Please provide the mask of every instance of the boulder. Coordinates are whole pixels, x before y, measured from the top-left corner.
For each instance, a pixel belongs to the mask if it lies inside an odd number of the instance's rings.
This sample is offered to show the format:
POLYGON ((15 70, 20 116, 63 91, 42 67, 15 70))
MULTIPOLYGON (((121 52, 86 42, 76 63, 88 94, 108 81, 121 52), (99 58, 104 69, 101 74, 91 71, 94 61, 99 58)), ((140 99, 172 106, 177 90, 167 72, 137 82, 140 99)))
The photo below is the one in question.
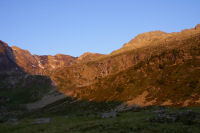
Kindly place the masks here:
POLYGON ((112 112, 108 112, 102 113, 101 117, 104 118, 113 118, 117 116, 117 112, 113 111, 112 112))
POLYGON ((32 123, 33 124, 43 124, 50 123, 51 119, 52 118, 37 118, 39 119, 35 119, 32 123))

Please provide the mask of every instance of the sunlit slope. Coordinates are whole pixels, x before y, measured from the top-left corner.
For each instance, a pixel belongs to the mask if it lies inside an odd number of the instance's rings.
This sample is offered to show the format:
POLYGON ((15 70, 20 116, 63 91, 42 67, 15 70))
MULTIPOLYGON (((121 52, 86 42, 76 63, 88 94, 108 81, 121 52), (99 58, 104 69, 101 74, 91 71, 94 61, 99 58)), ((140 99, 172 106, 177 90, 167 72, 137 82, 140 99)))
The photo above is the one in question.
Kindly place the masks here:
POLYGON ((199 104, 200 70, 200 39, 199 28, 197 27, 190 30, 185 30, 179 33, 171 33, 170 37, 166 40, 161 39, 155 43, 139 48, 126 51, 112 55, 112 54, 100 59, 80 65, 76 65, 58 70, 53 74, 52 78, 57 84, 60 91, 66 94, 83 99, 101 101, 129 101, 139 96, 143 96, 143 102, 151 102, 148 104, 178 105, 185 106, 199 104))

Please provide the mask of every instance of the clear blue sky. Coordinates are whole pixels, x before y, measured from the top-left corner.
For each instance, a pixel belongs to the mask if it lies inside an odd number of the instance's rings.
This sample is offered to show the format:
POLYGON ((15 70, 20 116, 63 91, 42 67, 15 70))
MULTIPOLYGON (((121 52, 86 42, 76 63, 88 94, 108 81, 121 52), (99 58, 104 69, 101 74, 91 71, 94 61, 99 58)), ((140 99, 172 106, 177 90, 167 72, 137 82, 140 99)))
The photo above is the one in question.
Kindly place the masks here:
POLYGON ((68 54, 74 56, 78 56, 86 52, 108 53, 121 47, 125 43, 129 41, 138 34, 141 33, 154 30, 161 30, 167 32, 176 32, 186 28, 192 28, 198 23, 200 23, 200 0, 0 0, 0 39, 6 42, 11 46, 15 45, 24 49, 28 49, 33 54, 40 54, 38 55, 50 54, 54 55, 58 53, 68 54))

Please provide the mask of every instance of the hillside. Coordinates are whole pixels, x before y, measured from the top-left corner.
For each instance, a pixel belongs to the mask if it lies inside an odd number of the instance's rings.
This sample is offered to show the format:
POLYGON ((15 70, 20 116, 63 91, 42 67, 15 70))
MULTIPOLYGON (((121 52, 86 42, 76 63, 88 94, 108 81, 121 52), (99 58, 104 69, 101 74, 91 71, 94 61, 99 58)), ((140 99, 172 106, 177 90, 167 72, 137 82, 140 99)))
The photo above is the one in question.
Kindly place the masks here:
POLYGON ((54 133, 67 132, 130 132, 186 132, 198 132, 200 121, 200 28, 200 24, 194 28, 175 33, 167 33, 160 31, 153 31, 145 33, 139 35, 119 49, 107 55, 92 53, 85 53, 79 57, 73 57, 68 55, 58 54, 54 56, 48 55, 32 55, 28 50, 24 50, 14 46, 11 48, 4 42, 0 40, 0 132, 10 133, 21 132, 19 133, 40 132, 50 132, 54 133))
POLYGON ((1 41, 0 42, 0 123, 5 120, 6 120, 10 117, 15 117, 19 115, 21 115, 25 112, 26 112, 25 104, 39 100, 47 93, 54 88, 54 87, 50 78, 45 76, 37 75, 32 75, 25 72, 23 70, 16 62, 16 58, 12 49, 5 42, 1 41))
POLYGON ((199 80, 200 46, 200 29, 198 24, 195 28, 176 33, 152 32, 139 35, 125 46, 116 54, 115 52, 105 56, 102 58, 79 65, 79 64, 56 70, 51 76, 51 77, 56 83, 60 91, 68 95, 82 99, 102 101, 132 101, 134 104, 134 99, 137 104, 142 105, 167 105, 186 106, 199 104, 199 80), (133 47, 133 49, 124 49, 124 47, 133 47))
MULTIPOLYGON (((24 50, 14 46, 12 48, 2 41, 0 46, 1 50, 0 56, 1 72, 8 73, 7 76, 10 77, 16 73, 21 73, 22 77, 26 77, 27 74, 50 76, 51 79, 56 86, 58 91, 66 95, 80 99, 100 101, 115 101, 120 102, 124 101, 131 104, 145 105, 161 105, 182 106, 199 105, 199 66, 200 58, 199 51, 200 25, 198 25, 194 28, 175 33, 167 33, 160 31, 153 31, 141 34, 137 36, 132 40, 126 44, 120 49, 115 51, 108 55, 104 55, 95 53, 86 53, 77 58, 68 55, 58 54, 54 56, 48 55, 38 56, 40 55, 32 55, 28 50, 24 50)), ((3 77, 2 80, 6 80, 3 77)))
MULTIPOLYGON (((141 105, 171 105, 178 106, 199 105, 200 96, 200 35, 187 39, 181 42, 175 42, 171 44, 177 47, 171 48, 166 51, 163 46, 153 47, 150 51, 154 49, 154 53, 143 61, 138 62, 137 64, 131 67, 124 71, 100 79, 95 83, 89 86, 77 88, 75 94, 81 98, 81 99, 85 99, 101 101, 131 101, 141 105), (142 98, 145 100, 137 101, 137 97, 142 98)), ((147 51, 144 52, 147 53, 147 51)))

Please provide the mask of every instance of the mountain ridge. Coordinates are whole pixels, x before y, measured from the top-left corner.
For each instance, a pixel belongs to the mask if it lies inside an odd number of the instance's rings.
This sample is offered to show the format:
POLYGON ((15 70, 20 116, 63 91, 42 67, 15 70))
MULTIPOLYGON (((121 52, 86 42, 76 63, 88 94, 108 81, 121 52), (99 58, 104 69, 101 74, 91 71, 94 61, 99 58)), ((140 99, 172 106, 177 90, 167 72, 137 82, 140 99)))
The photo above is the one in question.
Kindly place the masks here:
MULTIPOLYGON (((160 80, 155 78, 157 81, 152 82, 148 81, 143 77, 153 78, 149 69, 151 69, 153 73, 157 73, 155 77, 163 76, 158 72, 169 73, 168 69, 172 69, 170 65, 187 69, 194 66, 195 73, 199 73, 199 62, 200 57, 198 52, 199 48, 200 28, 199 23, 195 28, 183 30, 181 32, 167 33, 160 31, 153 31, 140 34, 119 49, 107 55, 95 53, 85 53, 79 57, 74 57, 62 54, 58 54, 54 56, 48 55, 38 56, 40 55, 33 55, 28 51, 14 46, 11 50, 13 54, 16 64, 26 72, 30 74, 44 75, 49 76, 56 85, 58 89, 57 90, 67 95, 81 99, 101 101, 113 101, 111 100, 127 101, 135 98, 139 96, 145 96, 145 100, 147 95, 151 94, 153 88, 158 88, 160 80), (147 82, 145 86, 138 91, 137 90, 137 84, 141 84, 139 81, 147 82), (132 91, 130 92, 130 96, 123 94, 129 90, 132 85, 132 91), (128 82, 134 80, 130 77, 138 78, 136 82, 128 82), (138 92, 134 94, 131 92, 138 92), (117 96, 113 96, 114 93, 117 96), (151 86, 149 90, 147 89, 151 86)), ((186 96, 183 101, 174 100, 173 105, 177 105, 177 101, 182 103, 178 105, 183 105, 184 100, 188 100, 186 96)), ((188 71, 189 72, 184 74, 189 77, 194 73, 188 71)), ((191 81, 189 82, 195 82, 199 80, 198 77, 191 81)), ((179 74, 176 80, 183 78, 179 74)), ((170 99, 163 99, 159 99, 164 102, 170 99)), ((172 77, 168 77, 170 82, 173 78, 172 77)), ((181 84, 186 84, 185 82, 181 81, 181 84)), ((164 104, 161 102, 156 102, 158 104, 164 104)), ((181 73, 178 69, 176 73, 181 73)), ((162 95, 160 91, 156 93, 162 95)), ((167 86, 173 85, 175 83, 172 83, 167 86)), ((152 96, 148 98, 152 100, 152 96)), ((177 97, 178 100, 181 97, 177 97)), ((149 100, 144 102, 150 102, 149 100)))
MULTIPOLYGON (((116 54, 107 55, 103 58, 83 64, 71 67, 64 68, 57 71, 52 75, 52 79, 56 82, 59 87, 61 92, 65 93, 66 95, 70 95, 74 97, 78 97, 81 99, 102 101, 113 100, 118 100, 127 101, 126 96, 120 94, 122 93, 120 88, 124 88, 125 84, 131 84, 130 82, 126 83, 126 78, 121 78, 122 82, 119 87, 117 81, 109 79, 109 76, 119 77, 121 76, 116 74, 122 73, 132 68, 139 67, 139 68, 145 64, 148 66, 149 61, 153 58, 155 58, 156 62, 151 62, 156 65, 153 68, 158 77, 160 69, 164 65, 159 63, 161 62, 165 63, 169 62, 173 65, 187 68, 187 62, 193 61, 193 55, 195 61, 193 65, 197 65, 198 69, 199 61, 199 57, 198 53, 199 47, 200 30, 197 28, 193 28, 189 30, 184 30, 180 32, 167 34, 166 38, 154 41, 152 45, 151 44, 140 48, 122 51, 116 54), (119 92, 120 99, 113 97, 113 93, 119 92), (105 81, 110 80, 113 82, 104 82, 105 81), (197 53, 196 56, 192 54, 197 53), (195 53, 191 53, 192 50, 195 53), (108 89, 102 89, 106 87, 108 89), (183 51, 183 53, 180 52, 183 51)), ((173 106, 182 106, 185 101, 179 101, 181 104, 177 105, 178 101, 174 100, 173 106)), ((139 91, 136 96, 131 93, 133 98, 139 96, 142 92, 139 91)), ((157 103, 162 105, 168 99, 163 99, 163 103, 157 103)), ((187 72, 189 73, 183 73, 188 76, 189 76, 193 73, 187 72)), ((167 69, 171 69, 170 66, 166 65, 167 69)), ((137 77, 141 77, 136 72, 137 77)), ((140 80, 145 81, 144 78, 139 79, 140 80)), ((200 71, 195 69, 196 73, 200 71)), ((137 69, 134 71, 142 71, 137 69)), ((130 75, 134 77, 134 73, 130 75)), ((198 81, 198 77, 194 79, 198 81)), ((183 85, 186 83, 181 81, 183 85)), ((143 93, 146 89, 142 89, 143 93)), ((124 74, 129 76, 129 73, 124 74)), ((135 91, 133 85, 133 92, 135 91)), ((150 85, 151 82, 147 83, 150 85)), ((171 84, 174 85, 173 81, 171 84)), ((153 86, 150 90, 154 88, 153 86)), ((158 84, 157 82, 154 84, 158 84)), ((197 81, 190 81, 195 82, 197 81)), ((162 71, 168 71, 164 70, 162 71)), ((192 100, 191 105, 193 101, 192 100)))

